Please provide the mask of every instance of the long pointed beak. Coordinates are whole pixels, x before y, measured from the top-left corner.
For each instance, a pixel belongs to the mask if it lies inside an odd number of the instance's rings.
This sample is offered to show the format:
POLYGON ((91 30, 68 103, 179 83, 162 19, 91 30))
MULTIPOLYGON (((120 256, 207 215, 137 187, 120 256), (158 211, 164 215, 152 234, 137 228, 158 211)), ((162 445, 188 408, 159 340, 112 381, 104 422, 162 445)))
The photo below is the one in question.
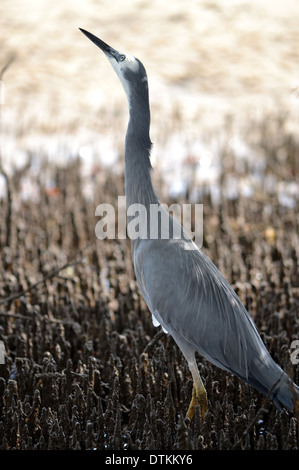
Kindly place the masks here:
POLYGON ((120 56, 119 52, 114 49, 97 37, 89 32, 81 28, 79 28, 81 32, 85 35, 96 45, 109 57, 113 57, 118 61, 119 56, 120 56))

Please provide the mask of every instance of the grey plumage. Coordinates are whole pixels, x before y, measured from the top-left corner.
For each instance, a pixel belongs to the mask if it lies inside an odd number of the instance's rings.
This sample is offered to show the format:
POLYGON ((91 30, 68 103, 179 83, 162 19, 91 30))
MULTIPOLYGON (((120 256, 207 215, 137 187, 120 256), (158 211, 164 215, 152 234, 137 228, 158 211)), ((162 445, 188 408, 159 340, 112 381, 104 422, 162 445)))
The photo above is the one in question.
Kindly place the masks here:
MULTIPOLYGON (((232 288, 216 267, 202 251, 196 247, 182 227, 178 227, 182 235, 181 239, 175 239, 172 235, 173 229, 179 224, 161 208, 165 217, 169 219, 170 229, 170 239, 163 239, 159 226, 157 239, 150 239, 150 222, 148 215, 144 223, 145 239, 132 240, 132 254, 136 277, 143 296, 152 314, 155 326, 160 324, 174 339, 182 351, 188 363, 198 390, 205 392, 198 373, 194 367, 195 362, 194 355, 196 351, 217 366, 234 374, 264 394, 269 396, 278 408, 284 406, 290 410, 294 408, 295 400, 299 399, 299 389, 273 360, 266 348, 250 316, 232 288)), ((125 185, 127 206, 138 203, 145 207, 149 215, 150 204, 160 204, 152 185, 150 157, 151 143, 149 134, 150 124, 150 112, 148 94, 148 84, 146 72, 141 62, 132 56, 123 54, 115 50, 87 31, 80 30, 104 52, 120 79, 128 98, 129 110, 129 122, 126 136, 125 155, 125 185)))

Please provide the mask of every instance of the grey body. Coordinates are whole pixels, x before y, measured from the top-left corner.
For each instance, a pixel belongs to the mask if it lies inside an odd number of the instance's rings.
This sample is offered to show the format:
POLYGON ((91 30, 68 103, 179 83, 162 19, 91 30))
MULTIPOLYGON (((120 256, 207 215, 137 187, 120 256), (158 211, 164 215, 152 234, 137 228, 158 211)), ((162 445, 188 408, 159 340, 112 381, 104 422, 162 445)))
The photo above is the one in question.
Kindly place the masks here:
MULTIPOLYGON (((132 254, 136 277, 143 296, 152 314, 155 326, 160 324, 174 339, 183 353, 192 372, 195 361, 194 355, 196 351, 215 365, 234 374, 264 394, 269 396, 279 409, 282 405, 290 409, 294 409, 295 397, 299 398, 299 389, 273 360, 267 350, 249 314, 232 288, 216 267, 202 251, 197 248, 181 227, 182 239, 162 239, 161 235, 156 239, 140 239, 132 240, 132 254)), ((105 53, 121 81, 128 99, 129 109, 129 122, 126 136, 125 155, 125 186, 127 206, 137 203, 143 204, 147 209, 153 204, 160 204, 152 185, 150 157, 151 142, 149 136, 150 122, 150 112, 148 96, 148 84, 146 72, 141 62, 132 56, 120 53, 86 31, 80 30, 105 53)), ((170 225, 177 224, 169 215, 170 225)), ((146 230, 149 234, 148 224, 146 230)))

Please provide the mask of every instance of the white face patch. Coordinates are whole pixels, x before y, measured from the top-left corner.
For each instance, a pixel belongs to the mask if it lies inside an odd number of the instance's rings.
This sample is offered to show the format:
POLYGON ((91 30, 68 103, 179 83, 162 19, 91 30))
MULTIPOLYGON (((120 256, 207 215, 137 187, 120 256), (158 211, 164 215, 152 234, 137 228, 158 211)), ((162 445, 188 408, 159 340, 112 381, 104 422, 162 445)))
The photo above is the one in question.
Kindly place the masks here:
POLYGON ((124 76, 123 72, 129 69, 133 72, 137 72, 139 67, 139 63, 138 62, 134 56, 130 54, 123 54, 125 55, 125 59, 121 62, 117 62, 116 59, 107 55, 108 58, 112 66, 119 78, 121 82, 128 99, 130 105, 130 98, 129 100, 130 95, 128 83, 124 76))

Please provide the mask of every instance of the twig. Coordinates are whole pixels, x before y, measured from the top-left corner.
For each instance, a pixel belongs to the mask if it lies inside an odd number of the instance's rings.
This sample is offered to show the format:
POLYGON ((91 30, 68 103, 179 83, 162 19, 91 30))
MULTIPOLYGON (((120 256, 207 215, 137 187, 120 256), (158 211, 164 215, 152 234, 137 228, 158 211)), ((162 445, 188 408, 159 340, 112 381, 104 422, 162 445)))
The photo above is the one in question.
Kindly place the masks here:
MULTIPOLYGON (((53 270, 45 276, 40 280, 32 284, 27 288, 22 291, 12 295, 4 299, 0 300, 0 305, 6 304, 7 303, 15 299, 24 295, 34 289, 39 285, 43 283, 47 280, 53 277, 61 271, 71 266, 73 266, 83 261, 83 259, 79 259, 81 260, 76 260, 72 262, 68 262, 61 266, 53 270)), ((91 244, 87 245, 77 253, 76 254, 73 258, 75 257, 84 250, 90 246, 90 245, 91 244)), ((1 311, 0 314, 4 314, 1 311)))
POLYGON ((148 343, 145 348, 142 354, 141 355, 149 353, 150 350, 152 349, 156 342, 158 342, 165 334, 163 330, 161 328, 155 335, 148 343))
POLYGON ((15 59, 15 56, 12 55, 8 60, 4 66, 2 68, 0 72, 0 79, 1 81, 4 74, 7 70, 11 64, 15 59))
MULTIPOLYGON (((2 316, 11 317, 15 319, 27 320, 31 320, 35 317, 32 317, 16 313, 10 312, 5 312, 0 310, 0 316, 2 316)), ((47 318, 47 321, 51 323, 65 323, 65 320, 63 320, 52 318, 47 318)), ((39 315, 39 317, 42 317, 42 315, 39 315)))

